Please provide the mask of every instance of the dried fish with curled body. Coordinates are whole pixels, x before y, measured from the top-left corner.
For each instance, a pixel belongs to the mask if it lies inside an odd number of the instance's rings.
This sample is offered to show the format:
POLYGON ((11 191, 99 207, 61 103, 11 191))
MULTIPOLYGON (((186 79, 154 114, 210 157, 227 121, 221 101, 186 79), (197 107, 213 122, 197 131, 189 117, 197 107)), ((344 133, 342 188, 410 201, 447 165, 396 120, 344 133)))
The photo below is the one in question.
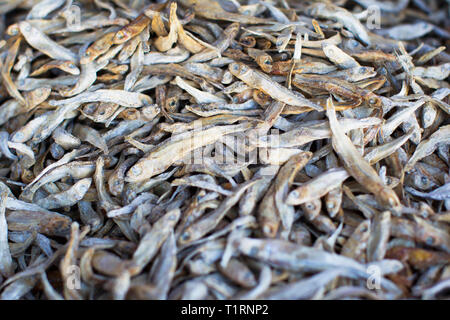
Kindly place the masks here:
POLYGON ((366 160, 363 159, 350 140, 345 134, 338 122, 336 116, 336 112, 331 97, 327 101, 327 113, 330 123, 330 128, 332 132, 332 140, 333 148, 337 153, 342 161, 346 169, 357 181, 374 194, 381 204, 395 211, 399 210, 401 206, 400 200, 392 189, 384 185, 377 173, 369 164, 366 160))
POLYGON ((143 94, 134 92, 130 92, 122 90, 106 89, 101 89, 94 91, 81 93, 71 98, 60 100, 52 100, 48 102, 52 105, 58 106, 74 104, 78 104, 90 102, 98 102, 116 103, 122 106, 126 107, 137 108, 145 106, 148 106, 152 104, 152 100, 150 96, 143 94))
POLYGON ((370 37, 367 31, 360 21, 346 9, 342 8, 330 3, 315 3, 311 5, 306 9, 307 13, 316 17, 326 18, 335 20, 341 23, 359 39, 365 43, 365 44, 370 45, 371 41, 370 37))
POLYGON ((16 58, 22 38, 20 37, 16 37, 15 41, 10 47, 3 63, 3 59, 0 60, 1 75, 2 81, 3 79, 3 84, 9 94, 17 100, 21 104, 25 105, 26 102, 21 94, 18 90, 16 84, 12 81, 11 74, 11 70, 13 67, 14 62, 16 58))
POLYGON ((343 69, 354 68, 356 68, 360 67, 359 63, 353 58, 345 53, 344 51, 339 48, 335 45, 327 43, 323 44, 322 48, 325 54, 330 60, 331 61, 339 67, 343 69))
POLYGON ((208 19, 215 20, 220 20, 250 24, 263 24, 268 23, 266 19, 259 18, 236 13, 228 12, 223 9, 218 2, 214 1, 206 0, 180 0, 181 5, 187 7, 192 8, 197 15, 208 19))
POLYGON ((172 48, 173 44, 177 42, 178 36, 178 31, 176 11, 177 7, 176 3, 172 3, 170 7, 170 15, 169 20, 170 30, 168 34, 169 35, 162 35, 158 37, 158 38, 154 40, 154 44, 158 51, 164 52, 167 51, 172 48))
MULTIPOLYGON (((295 127, 284 133, 277 135, 260 136, 258 140, 252 139, 249 142, 259 147, 268 147, 279 148, 300 146, 316 140, 330 138, 331 136, 331 130, 326 122, 319 122, 310 124, 306 123, 300 126, 295 127)), ((361 119, 345 118, 338 119, 338 122, 345 132, 360 128, 364 128, 379 124, 380 120, 374 117, 361 119)))
POLYGON ((209 175, 205 174, 193 175, 173 180, 171 184, 174 186, 186 185, 193 186, 222 194, 226 196, 230 196, 232 195, 231 191, 227 190, 223 188, 218 185, 214 178, 209 175))
POLYGON ((53 60, 49 62, 44 64, 32 72, 30 75, 32 77, 41 75, 46 72, 53 69, 58 69, 68 73, 72 75, 79 75, 80 71, 78 67, 71 61, 69 61, 53 60))
POLYGON ((270 290, 265 294, 264 293, 263 298, 270 300, 274 299, 275 300, 286 300, 307 299, 313 296, 318 291, 323 290, 326 285, 330 282, 343 274, 345 274, 344 270, 338 268, 336 269, 323 271, 320 273, 305 279, 289 284, 278 289, 270 290))
POLYGON ((74 127, 74 132, 73 130, 74 135, 80 139, 82 141, 86 141, 90 143, 100 149, 105 153, 107 154, 109 152, 108 149, 105 139, 94 129, 88 126, 82 125, 77 123, 74 127))
POLYGON ((313 89, 318 89, 320 88, 332 94, 335 94, 351 100, 354 106, 359 106, 364 100, 370 107, 377 108, 382 107, 382 102, 378 96, 369 90, 363 89, 354 84, 330 76, 322 75, 296 74, 292 80, 294 85, 300 88, 309 87, 313 89))
POLYGON ((182 46, 177 46, 171 49, 170 49, 164 53, 158 52, 154 52, 154 51, 144 54, 144 58, 143 65, 161 64, 165 64, 180 63, 184 61, 189 58, 189 51, 185 50, 182 46))
POLYGON ((278 172, 279 166, 268 166, 260 169, 254 174, 253 178, 261 178, 254 185, 250 187, 242 197, 239 203, 239 215, 250 215, 258 203, 262 198, 266 192, 270 185, 272 180, 278 172))
POLYGON ((408 161, 408 162, 405 166, 404 171, 407 172, 411 170, 414 166, 416 162, 425 157, 433 153, 439 145, 447 144, 450 143, 450 125, 440 127, 436 132, 435 132, 427 139, 420 142, 416 149, 414 153, 408 161))
POLYGON ((132 275, 139 274, 140 272, 155 256, 160 247, 170 234, 180 218, 180 209, 174 209, 169 211, 156 222, 152 227, 152 229, 145 234, 140 241, 139 244, 130 261, 129 271, 132 275))
POLYGON ((36 203, 43 208, 50 209, 65 207, 69 207, 76 204, 79 200, 83 199, 91 184, 92 180, 91 178, 84 178, 75 183, 72 187, 67 190, 60 193, 51 195, 45 198, 39 199, 36 203))
POLYGON ((353 232, 350 236, 346 241, 342 247, 341 254, 350 258, 352 258, 363 263, 366 259, 366 250, 371 231, 371 225, 370 220, 364 220, 355 228, 353 232))
POLYGON ((5 215, 6 207, 6 201, 8 196, 6 192, 2 192, 0 200, 0 235, 1 239, 0 244, 0 274, 5 277, 9 277, 13 275, 15 267, 12 258, 8 241, 8 225, 7 220, 5 215))
POLYGON ((433 25, 425 22, 416 22, 418 23, 410 24, 398 25, 393 27, 389 29, 385 29, 378 32, 379 35, 387 36, 392 39, 399 40, 411 40, 422 37, 433 30, 433 25), (415 32, 411 32, 412 29, 415 32))
POLYGON ((176 76, 175 79, 175 83, 181 88, 186 91, 191 95, 193 96, 195 100, 199 103, 223 103, 227 102, 224 99, 217 96, 208 92, 201 91, 188 84, 188 83, 178 76, 176 76))
POLYGON ((59 93, 64 97, 70 97, 81 93, 86 90, 96 81, 97 77, 97 72, 104 68, 108 63, 108 61, 104 61, 100 63, 93 61, 85 64, 81 64, 81 72, 79 76, 79 79, 75 85, 72 89, 62 90, 61 89, 59 93))
POLYGON ((43 211, 41 212, 21 210, 14 211, 11 211, 6 218, 9 230, 14 231, 23 231, 36 230, 40 233, 51 236, 66 236, 70 230, 70 226, 73 221, 68 217, 59 213, 43 211))
POLYGON ((183 158, 193 150, 200 147, 213 143, 219 139, 222 135, 237 132, 244 131, 252 126, 251 124, 246 123, 239 125, 219 126, 199 131, 195 131, 183 135, 183 138, 174 139, 170 139, 149 152, 146 157, 139 160, 128 172, 126 177, 126 181, 131 182, 137 182, 145 180, 157 174, 162 172, 166 169, 173 163, 178 160, 183 158))
POLYGON ((352 259, 323 251, 318 249, 297 245, 283 240, 269 239, 243 238, 236 242, 236 246, 240 252, 248 256, 264 262, 274 267, 295 271, 314 271, 325 270, 335 268, 348 268, 358 273, 362 272, 365 273, 365 266, 352 259))
POLYGON ((124 160, 119 163, 116 168, 110 175, 108 179, 108 185, 110 193, 114 195, 115 196, 120 196, 124 188, 124 180, 126 171, 138 160, 134 157, 130 157, 130 158, 124 160))
POLYGON ((20 196, 20 200, 31 201, 35 193, 39 188, 48 183, 57 181, 65 177, 69 176, 76 179, 80 179, 85 178, 89 176, 94 172, 95 168, 95 164, 90 161, 74 161, 60 166, 48 171, 42 175, 39 179, 34 181, 28 185, 23 190, 20 196))
MULTIPOLYGON (((273 197, 274 206, 282 224, 283 228, 288 233, 290 232, 294 219, 294 208, 287 202, 290 184, 292 184, 296 174, 305 166, 312 156, 312 152, 302 152, 291 157, 280 169, 272 184, 274 185, 273 196, 269 194, 264 195, 270 199, 273 197)), ((265 231, 266 226, 264 221, 261 223, 264 234, 274 235, 275 231, 271 228, 269 232, 265 231)), ((260 219, 264 220, 264 217, 263 212, 260 212, 260 219)))
POLYGON ((17 158, 17 156, 12 153, 9 149, 9 144, 8 146, 9 140, 8 142, 9 135, 7 132, 3 131, 1 131, 0 134, 0 150, 2 155, 11 160, 16 160, 17 158))
POLYGON ((156 259, 154 264, 150 272, 150 279, 151 283, 155 285, 157 294, 156 293, 156 298, 161 300, 166 299, 170 289, 172 281, 174 277, 177 264, 177 255, 176 257, 177 250, 175 237, 172 231, 164 243, 161 247, 161 251, 160 256, 156 259))
POLYGON ((256 280, 251 270, 243 263, 236 259, 232 258, 225 267, 221 267, 220 270, 225 276, 234 282, 246 288, 253 288, 256 284, 256 280))
POLYGON ((77 202, 78 209, 80 214, 80 220, 85 224, 89 226, 92 233, 94 233, 99 230, 99 229, 102 225, 104 220, 103 216, 95 211, 92 207, 91 203, 83 200, 77 202))
POLYGON ((24 169, 28 169, 29 168, 35 164, 35 155, 33 151, 28 145, 21 143, 17 143, 8 141, 8 147, 12 149, 15 149, 15 151, 19 159, 20 164, 24 169))
MULTIPOLYGON (((117 203, 107 192, 105 185, 104 169, 105 163, 104 157, 101 156, 96 160, 95 165, 94 180, 98 196, 98 205, 107 212, 118 209, 120 207, 117 203)), ((121 221, 115 220, 116 223, 120 226, 121 221)), ((129 234, 125 234, 133 239, 134 237, 129 234)))

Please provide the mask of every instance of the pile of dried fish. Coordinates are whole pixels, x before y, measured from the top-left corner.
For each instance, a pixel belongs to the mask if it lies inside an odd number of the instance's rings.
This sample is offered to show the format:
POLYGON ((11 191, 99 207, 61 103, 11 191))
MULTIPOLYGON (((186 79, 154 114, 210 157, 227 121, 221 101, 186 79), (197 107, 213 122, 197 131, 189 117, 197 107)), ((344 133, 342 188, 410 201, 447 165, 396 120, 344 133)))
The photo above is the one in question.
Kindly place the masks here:
POLYGON ((174 2, 139 0, 10 0, 1 2, 0 83, 0 299, 436 299, 448 297, 450 282, 450 129, 449 118, 450 28, 449 1, 417 0, 292 1, 286 0, 181 0, 174 2))

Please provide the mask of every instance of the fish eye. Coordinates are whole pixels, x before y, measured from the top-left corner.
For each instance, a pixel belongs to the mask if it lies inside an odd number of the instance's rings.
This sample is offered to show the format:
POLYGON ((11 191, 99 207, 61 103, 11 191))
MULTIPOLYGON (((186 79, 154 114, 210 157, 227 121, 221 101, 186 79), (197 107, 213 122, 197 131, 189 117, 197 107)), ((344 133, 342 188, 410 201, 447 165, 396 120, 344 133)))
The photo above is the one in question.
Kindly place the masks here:
POLYGON ((250 255, 254 255, 253 256, 258 254, 259 250, 259 248, 255 246, 256 247, 252 247, 250 250, 250 255))
POLYGON ((272 62, 268 59, 267 58, 264 62, 266 65, 270 65, 271 63, 272 62))
POLYGON ((361 230, 362 233, 363 231, 363 233, 368 231, 368 229, 365 225, 361 230))
POLYGON ((428 182, 428 178, 424 176, 421 177, 421 181, 423 184, 427 184, 428 182))
POLYGON ((377 99, 376 98, 372 98, 369 100, 369 104, 374 105, 377 103, 377 99))
POLYGON ((430 236, 426 238, 426 244, 431 245, 434 243, 434 238, 430 236))
POLYGON ((360 44, 355 40, 352 40, 350 43, 352 47, 356 47, 360 44))
POLYGON ((134 166, 131 170, 131 173, 134 175, 138 175, 142 173, 142 169, 138 166, 134 166))
POLYGON ((172 100, 169 104, 169 106, 174 107, 176 104, 174 100, 172 100))
POLYGON ((235 71, 239 71, 239 65, 237 64, 232 64, 232 69, 235 71))
POLYGON ((184 232, 180 237, 182 241, 186 241, 190 239, 190 233, 188 232, 184 232))
POLYGON ((120 32, 116 34, 116 38, 119 39, 119 40, 124 38, 124 34, 121 32, 120 32))

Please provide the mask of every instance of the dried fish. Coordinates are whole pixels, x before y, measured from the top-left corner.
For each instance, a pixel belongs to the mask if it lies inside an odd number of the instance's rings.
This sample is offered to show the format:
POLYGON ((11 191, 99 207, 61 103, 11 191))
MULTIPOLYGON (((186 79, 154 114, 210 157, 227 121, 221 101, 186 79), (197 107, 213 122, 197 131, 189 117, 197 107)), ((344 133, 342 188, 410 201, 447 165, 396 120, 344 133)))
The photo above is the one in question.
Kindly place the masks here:
POLYGON ((440 299, 448 297, 450 238, 449 78, 450 70, 448 19, 449 1, 424 0, 376 1, 293 1, 187 0, 173 1, 115 0, 111 1, 13 0, 0 2, 0 292, 0 299, 100 300, 165 299, 440 299), (381 286, 370 290, 373 279, 381 286))

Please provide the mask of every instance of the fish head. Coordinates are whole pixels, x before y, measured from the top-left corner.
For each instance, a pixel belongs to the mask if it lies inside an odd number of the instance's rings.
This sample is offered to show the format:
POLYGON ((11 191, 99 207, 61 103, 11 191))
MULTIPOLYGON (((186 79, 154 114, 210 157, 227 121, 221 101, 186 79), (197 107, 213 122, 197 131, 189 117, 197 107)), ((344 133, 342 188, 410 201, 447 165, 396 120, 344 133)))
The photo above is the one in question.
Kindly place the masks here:
POLYGON ((131 35, 129 31, 126 27, 124 27, 116 33, 113 39, 113 44, 119 45, 127 41, 131 38, 131 35))
POLYGON ((379 108, 382 106, 382 102, 380 98, 375 94, 374 93, 370 93, 365 96, 365 100, 370 107, 375 108, 379 108))
POLYGON ((71 61, 65 61, 61 63, 61 68, 62 70, 67 72, 73 75, 79 75, 80 73, 80 71, 76 65, 71 61))
POLYGON ((229 70, 233 75, 237 77, 241 76, 247 72, 249 72, 250 68, 244 64, 242 63, 241 63, 234 62, 229 65, 229 70))
POLYGON ((22 33, 27 32, 31 32, 32 30, 32 26, 29 22, 25 21, 21 21, 20 23, 19 21, 19 26, 20 30, 22 33))

